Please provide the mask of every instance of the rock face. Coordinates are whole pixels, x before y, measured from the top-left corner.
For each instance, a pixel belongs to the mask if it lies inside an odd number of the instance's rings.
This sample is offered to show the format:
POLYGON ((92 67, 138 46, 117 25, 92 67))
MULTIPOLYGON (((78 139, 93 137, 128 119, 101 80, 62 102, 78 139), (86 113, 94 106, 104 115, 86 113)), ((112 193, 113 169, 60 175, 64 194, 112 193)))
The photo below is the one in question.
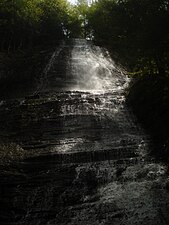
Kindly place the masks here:
MULTIPOLYGON (((19 148, 22 156, 13 158, 16 163, 8 164, 0 163, 1 169, 0 178, 1 182, 0 189, 0 218, 1 224, 12 225, 112 225, 154 225, 169 224, 168 210, 169 206, 169 195, 167 189, 167 170, 166 166, 156 162, 148 154, 151 148, 151 140, 143 131, 132 113, 126 106, 124 93, 128 80, 121 69, 115 65, 106 51, 83 40, 75 40, 68 43, 62 44, 53 55, 49 63, 42 74, 38 84, 37 91, 30 96, 1 102, 0 107, 0 136, 3 143, 3 149, 11 143, 19 148), (20 159, 17 163, 15 159, 20 159)), ((10 155, 11 160, 11 154, 15 156, 14 149, 10 155)), ((11 152, 10 148, 7 152, 11 152)))

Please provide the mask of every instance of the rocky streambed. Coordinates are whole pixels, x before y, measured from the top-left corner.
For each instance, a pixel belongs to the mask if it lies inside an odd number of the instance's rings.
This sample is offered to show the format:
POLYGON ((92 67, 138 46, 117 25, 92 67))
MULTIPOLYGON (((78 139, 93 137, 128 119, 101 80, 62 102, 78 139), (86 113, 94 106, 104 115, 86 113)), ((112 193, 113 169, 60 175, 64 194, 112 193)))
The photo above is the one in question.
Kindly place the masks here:
POLYGON ((166 165, 158 162, 149 154, 152 147, 151 139, 140 126, 130 109, 125 104, 125 90, 129 81, 123 70, 116 66, 106 51, 84 40, 75 40, 62 44, 53 54, 48 64, 40 77, 36 90, 31 95, 0 101, 0 137, 2 143, 0 147, 1 170, 0 177, 1 182, 0 189, 0 212, 1 224, 26 225, 107 225, 145 225, 160 225, 169 223, 168 211, 169 207, 168 178, 168 169, 166 165))

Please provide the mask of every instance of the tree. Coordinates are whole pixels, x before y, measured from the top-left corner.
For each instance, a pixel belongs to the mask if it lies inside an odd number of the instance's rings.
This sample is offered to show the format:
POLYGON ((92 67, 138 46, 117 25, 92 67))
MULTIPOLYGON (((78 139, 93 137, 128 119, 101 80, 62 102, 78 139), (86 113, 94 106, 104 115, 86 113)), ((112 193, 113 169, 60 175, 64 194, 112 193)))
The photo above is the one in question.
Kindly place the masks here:
POLYGON ((150 73, 156 73, 163 74, 168 70, 169 48, 169 32, 167 27, 169 26, 169 0, 101 0, 92 5, 89 16, 89 23, 93 31, 96 40, 100 42, 104 43, 114 49, 118 52, 123 53, 128 57, 130 54, 130 61, 132 59, 138 70, 145 68, 150 73))
POLYGON ((67 34, 68 29, 71 30, 72 36, 73 36, 74 31, 77 35, 77 30, 80 29, 79 15, 78 11, 65 0, 0 0, 0 37, 1 49, 8 49, 8 51, 13 50, 20 48, 30 48, 35 44, 44 42, 45 40, 49 42, 55 40, 63 39, 67 34))

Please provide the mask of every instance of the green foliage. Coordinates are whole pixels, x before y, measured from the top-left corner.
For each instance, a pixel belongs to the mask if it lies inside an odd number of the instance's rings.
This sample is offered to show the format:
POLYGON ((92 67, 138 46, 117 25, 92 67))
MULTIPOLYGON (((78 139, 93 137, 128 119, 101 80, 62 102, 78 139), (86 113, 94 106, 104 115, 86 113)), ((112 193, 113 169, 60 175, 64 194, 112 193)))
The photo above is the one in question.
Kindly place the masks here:
POLYGON ((14 1, 6 0, 0 0, 0 32, 1 44, 1 48, 8 48, 8 50, 11 48, 15 48, 24 44, 24 42, 31 43, 40 19, 40 16, 42 12, 40 8, 38 8, 38 0, 12 0, 14 1))
POLYGON ((68 9, 68 4, 66 1, 62 0, 43 0, 40 5, 41 10, 42 8, 41 24, 41 30, 44 36, 45 35, 46 35, 48 39, 53 38, 59 39, 63 38, 64 34, 64 30, 63 28, 66 21, 66 17, 68 9))
POLYGON ((73 6, 65 0, 0 0, 0 49, 9 50, 7 51, 14 50, 20 48, 29 48, 38 43, 42 43, 46 41, 58 40, 62 39, 66 36, 79 36, 81 32, 81 21, 79 18, 79 12, 76 7, 73 6))
POLYGON ((95 37, 95 40, 109 46, 129 61, 135 72, 142 71, 149 74, 168 74, 169 68, 169 0, 99 0, 89 6, 86 0, 78 0, 77 5, 72 5, 66 0, 0 0, 0 49, 14 50, 20 48, 29 48, 36 44, 44 43, 46 41, 50 42, 54 40, 59 40, 65 37, 95 37))
POLYGON ((82 31, 81 26, 82 22, 79 17, 79 12, 77 6, 73 6, 69 8, 68 16, 67 21, 67 23, 65 27, 66 32, 66 36, 72 38, 77 37, 81 37, 82 35, 82 31))
POLYGON ((164 74, 168 71, 169 47, 169 1, 167 0, 100 0, 92 5, 89 16, 89 23, 93 31, 96 40, 108 45, 112 48, 128 57, 130 55, 130 60, 133 59, 133 65, 137 65, 137 71, 144 67, 148 67, 148 71, 152 69, 151 73, 157 73, 164 74))
POLYGON ((72 6, 69 6, 67 15, 67 19, 65 25, 66 36, 70 38, 86 38, 90 32, 88 25, 88 16, 90 9, 88 5, 88 1, 86 0, 78 0, 77 4, 72 6))

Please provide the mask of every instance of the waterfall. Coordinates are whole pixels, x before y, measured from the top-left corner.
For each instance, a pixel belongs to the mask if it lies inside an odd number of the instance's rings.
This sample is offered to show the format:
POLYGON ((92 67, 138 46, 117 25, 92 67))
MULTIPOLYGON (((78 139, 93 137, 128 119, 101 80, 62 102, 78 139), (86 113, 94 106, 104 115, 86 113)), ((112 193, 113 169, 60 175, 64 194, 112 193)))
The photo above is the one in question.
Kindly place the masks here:
MULTIPOLYGON (((27 97, 23 100, 12 100, 1 102, 0 113, 0 135, 6 142, 10 141, 18 145, 22 156, 14 156, 21 161, 16 161, 10 172, 10 165, 5 172, 1 174, 2 192, 0 199, 2 211, 2 224, 35 225, 41 224, 48 225, 103 225, 109 224, 120 225, 155 225, 168 224, 169 193, 164 189, 167 185, 167 168, 164 164, 157 162, 149 153, 152 148, 151 143, 151 138, 140 125, 135 116, 127 106, 125 102, 125 90, 129 83, 129 78, 125 75, 125 71, 112 60, 108 52, 104 49, 94 45, 89 41, 78 39, 66 41, 53 53, 41 76, 37 90, 38 95, 27 97)), ((8 153, 11 159, 16 149, 9 149, 8 153)))

